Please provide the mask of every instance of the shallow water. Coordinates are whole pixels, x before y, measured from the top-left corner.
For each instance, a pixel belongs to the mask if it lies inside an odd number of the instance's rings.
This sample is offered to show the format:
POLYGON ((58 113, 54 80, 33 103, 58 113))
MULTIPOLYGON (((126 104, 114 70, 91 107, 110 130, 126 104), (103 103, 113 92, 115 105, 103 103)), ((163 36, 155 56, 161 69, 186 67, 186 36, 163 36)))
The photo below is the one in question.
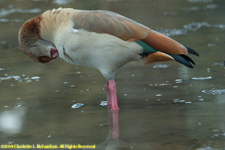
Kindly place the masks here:
MULTIPOLYGON (((125 149, 160 150, 220 150, 225 149, 225 97, 224 86, 225 69, 224 65, 225 55, 225 21, 224 17, 225 11, 225 1, 219 0, 163 0, 159 1, 151 0, 75 0, 44 0, 22 1, 0 0, 0 80, 0 145, 7 144, 11 145, 20 144, 36 144, 51 145, 69 144, 96 145, 98 149, 127 150, 125 149), (24 21, 39 14, 46 10, 59 7, 71 7, 79 9, 104 9, 117 12, 131 18, 165 34, 198 51, 201 57, 191 56, 197 64, 193 70, 174 62, 157 63, 145 66, 137 63, 127 65, 120 69, 116 75, 118 98, 120 110, 118 115, 119 127, 119 137, 116 141, 112 139, 111 125, 108 125, 108 112, 104 103, 106 96, 104 88, 105 80, 98 71, 85 67, 70 65, 59 58, 48 64, 41 64, 35 63, 27 57, 19 50, 17 42, 17 33, 24 21)), ((117 118, 117 113, 112 116, 117 118)))

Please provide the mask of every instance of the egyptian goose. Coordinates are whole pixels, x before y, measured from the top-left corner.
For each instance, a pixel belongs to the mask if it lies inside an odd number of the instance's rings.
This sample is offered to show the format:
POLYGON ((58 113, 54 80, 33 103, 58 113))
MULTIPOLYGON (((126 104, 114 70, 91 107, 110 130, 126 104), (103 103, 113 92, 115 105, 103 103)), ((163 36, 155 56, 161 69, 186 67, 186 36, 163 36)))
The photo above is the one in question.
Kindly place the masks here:
POLYGON ((192 49, 181 44, 166 36, 128 18, 113 12, 102 10, 95 10, 91 11, 87 10, 79 10, 68 8, 59 8, 57 9, 49 10, 25 22, 19 31, 18 39, 21 50, 28 56, 37 62, 45 63, 49 62, 58 56, 66 61, 75 65, 81 65, 91 67, 99 70, 103 75, 107 81, 105 87, 107 94, 107 106, 114 110, 118 109, 116 89, 116 85, 114 79, 114 75, 117 69, 131 61, 142 61, 147 64, 150 63, 163 61, 174 60, 188 67, 192 68, 194 63, 186 54, 190 53, 198 56, 198 53, 192 49))

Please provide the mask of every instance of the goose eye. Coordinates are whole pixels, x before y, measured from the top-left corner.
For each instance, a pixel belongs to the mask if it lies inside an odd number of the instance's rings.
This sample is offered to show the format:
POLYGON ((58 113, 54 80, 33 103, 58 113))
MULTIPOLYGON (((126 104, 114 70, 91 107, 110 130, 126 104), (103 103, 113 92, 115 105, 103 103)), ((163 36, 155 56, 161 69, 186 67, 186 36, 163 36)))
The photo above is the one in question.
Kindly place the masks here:
POLYGON ((38 61, 42 63, 47 63, 52 60, 52 59, 46 56, 40 56, 39 58, 38 56, 38 61))

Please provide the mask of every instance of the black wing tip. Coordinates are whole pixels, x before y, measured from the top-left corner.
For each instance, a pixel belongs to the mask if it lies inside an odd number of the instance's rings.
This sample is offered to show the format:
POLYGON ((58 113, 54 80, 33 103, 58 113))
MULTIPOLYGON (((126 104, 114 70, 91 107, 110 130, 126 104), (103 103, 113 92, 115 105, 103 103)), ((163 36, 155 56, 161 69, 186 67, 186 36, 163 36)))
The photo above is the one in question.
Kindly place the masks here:
POLYGON ((191 63, 187 62, 185 63, 181 63, 184 65, 190 68, 194 68, 194 67, 191 63))
POLYGON ((190 68, 194 68, 194 66, 190 63, 188 61, 186 62, 179 62, 184 65, 185 65, 185 66, 190 68))
POLYGON ((195 68, 191 65, 190 66, 186 66, 190 68, 195 68))
POLYGON ((175 59, 173 60, 175 60, 180 63, 190 68, 194 68, 192 64, 196 65, 195 64, 194 61, 192 59, 185 55, 171 55, 171 54, 169 55, 175 59))
POLYGON ((200 56, 196 51, 191 48, 190 48, 186 46, 185 47, 188 51, 190 53, 197 56, 200 56))
POLYGON ((184 55, 179 55, 189 62, 195 65, 195 63, 191 58, 186 55, 182 54, 184 55))

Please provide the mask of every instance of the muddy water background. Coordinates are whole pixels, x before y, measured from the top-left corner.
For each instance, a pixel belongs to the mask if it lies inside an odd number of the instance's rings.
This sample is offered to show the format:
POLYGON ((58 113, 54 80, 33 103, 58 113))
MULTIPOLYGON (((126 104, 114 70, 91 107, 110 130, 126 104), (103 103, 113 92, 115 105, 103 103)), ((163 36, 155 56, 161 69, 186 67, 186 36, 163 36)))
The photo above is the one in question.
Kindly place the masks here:
POLYGON ((223 62, 225 58, 225 1, 219 0, 162 0, 158 1, 152 0, 78 0, 74 1, 70 0, 65 1, 55 0, 26 0, 22 1, 0 0, 0 130, 0 144, 79 144, 114 145, 114 149, 169 150, 173 149, 186 150, 192 149, 203 150, 220 150, 225 148, 225 89, 225 70, 223 62), (104 89, 105 80, 98 71, 84 67, 71 65, 60 59, 48 64, 41 64, 35 63, 27 57, 19 50, 17 42, 17 33, 24 21, 41 13, 46 10, 60 7, 71 7, 79 9, 104 9, 114 11, 131 18, 165 34, 195 49, 200 53, 201 57, 191 56, 197 64, 193 70, 174 62, 157 63, 146 66, 136 63, 125 66, 118 71, 115 78, 117 83, 119 107, 120 107, 119 118, 120 137, 117 142, 108 141, 107 136, 110 131, 107 125, 107 108, 100 105, 101 101, 106 101, 106 95, 104 89), (81 103, 86 105, 77 109, 72 109, 71 105, 81 103))

